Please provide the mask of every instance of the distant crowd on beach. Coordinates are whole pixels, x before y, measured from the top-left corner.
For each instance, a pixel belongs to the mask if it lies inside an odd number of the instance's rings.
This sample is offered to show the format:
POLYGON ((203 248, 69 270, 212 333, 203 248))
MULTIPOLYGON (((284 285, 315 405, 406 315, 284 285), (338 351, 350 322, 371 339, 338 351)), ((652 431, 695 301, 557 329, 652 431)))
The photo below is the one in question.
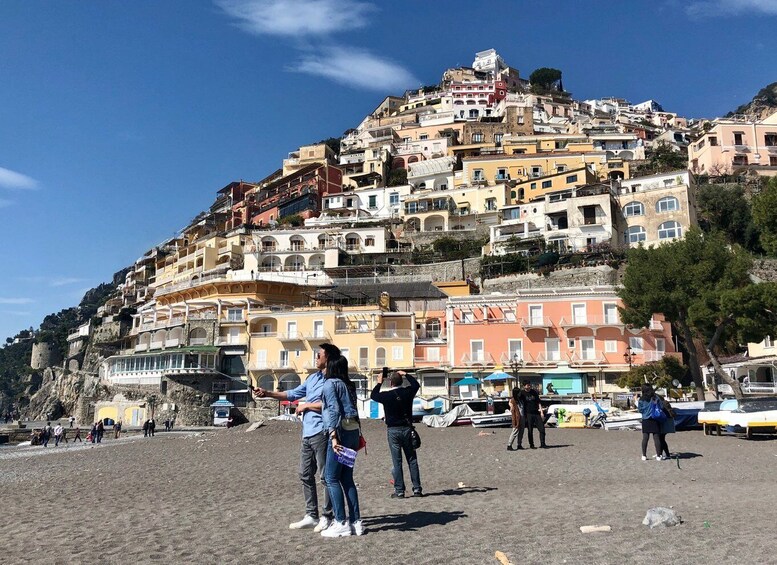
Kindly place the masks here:
MULTIPOLYGON (((93 423, 85 438, 81 437, 81 427, 76 424, 76 418, 72 415, 67 418, 70 427, 64 427, 60 421, 53 426, 49 420, 44 427, 32 430, 30 436, 30 445, 48 447, 52 439, 56 448, 62 443, 77 442, 84 442, 96 444, 102 443, 106 430, 106 425, 104 421, 100 420, 93 423), (73 434, 72 438, 67 437, 70 430, 73 434)), ((156 429, 156 423, 153 417, 144 421, 142 428, 144 437, 154 437, 156 429)), ((123 429, 122 421, 116 421, 110 427, 113 431, 113 439, 119 439, 123 429)), ((172 431, 175 422, 175 418, 166 418, 163 423, 166 431, 172 431)))

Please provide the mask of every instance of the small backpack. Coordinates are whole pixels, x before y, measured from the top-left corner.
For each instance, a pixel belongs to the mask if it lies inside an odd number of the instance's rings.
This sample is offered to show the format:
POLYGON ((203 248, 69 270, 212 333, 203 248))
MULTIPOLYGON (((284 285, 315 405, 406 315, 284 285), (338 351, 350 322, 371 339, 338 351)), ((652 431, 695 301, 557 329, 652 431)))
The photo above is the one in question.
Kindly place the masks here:
POLYGON ((661 405, 660 401, 653 399, 651 402, 651 418, 660 421, 664 421, 667 417, 661 405))

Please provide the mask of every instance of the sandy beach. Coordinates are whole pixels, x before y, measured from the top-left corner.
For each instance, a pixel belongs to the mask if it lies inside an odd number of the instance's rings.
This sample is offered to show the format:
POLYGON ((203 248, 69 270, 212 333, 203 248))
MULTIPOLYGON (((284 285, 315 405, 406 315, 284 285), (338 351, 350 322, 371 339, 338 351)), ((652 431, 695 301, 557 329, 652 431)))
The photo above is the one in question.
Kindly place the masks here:
POLYGON ((494 551, 503 551, 513 563, 646 563, 775 562, 774 545, 769 532, 777 517, 777 494, 773 489, 777 449, 775 440, 748 441, 731 437, 705 437, 700 431, 669 435, 670 449, 681 456, 678 462, 640 461, 639 432, 548 429, 548 450, 505 451, 509 428, 482 437, 473 427, 434 429, 418 426, 424 442, 419 454, 425 498, 390 499, 390 464, 383 423, 368 420, 364 425, 369 454, 360 453, 355 472, 366 531, 365 536, 325 540, 311 530, 289 531, 288 524, 303 517, 304 504, 297 474, 299 427, 292 423, 274 422, 247 434, 244 427, 193 434, 160 433, 154 438, 131 437, 94 447, 4 448, 0 450, 0 494, 4 516, 0 526, 0 563, 300 563, 304 562, 450 564, 496 563, 494 551), (648 507, 673 506, 685 522, 678 527, 651 530, 640 524, 648 507), (611 533, 581 534, 580 525, 611 525, 611 533))

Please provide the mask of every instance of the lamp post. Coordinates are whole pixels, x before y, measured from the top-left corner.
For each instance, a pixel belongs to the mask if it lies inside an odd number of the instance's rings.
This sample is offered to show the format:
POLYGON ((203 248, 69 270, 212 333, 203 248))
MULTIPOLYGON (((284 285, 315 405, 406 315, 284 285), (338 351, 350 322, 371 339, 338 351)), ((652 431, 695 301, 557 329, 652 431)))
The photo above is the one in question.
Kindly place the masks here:
POLYGON ((629 370, 631 370, 633 365, 633 359, 634 355, 632 351, 632 349, 630 345, 626 346, 626 351, 623 356, 624 357, 624 361, 629 364, 629 370))
POLYGON ((519 379, 518 374, 519 369, 524 366, 524 361, 517 352, 511 356, 510 361, 510 365, 512 372, 517 384, 519 379))

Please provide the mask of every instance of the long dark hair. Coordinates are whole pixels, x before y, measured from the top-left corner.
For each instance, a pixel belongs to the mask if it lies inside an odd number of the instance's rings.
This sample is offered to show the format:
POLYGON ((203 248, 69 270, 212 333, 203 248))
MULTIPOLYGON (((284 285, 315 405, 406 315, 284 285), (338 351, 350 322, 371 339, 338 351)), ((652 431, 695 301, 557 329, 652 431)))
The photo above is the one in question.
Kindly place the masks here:
POLYGON ((345 384, 352 399, 355 403, 356 393, 356 386, 350 378, 348 371, 348 359, 342 355, 334 359, 328 359, 325 379, 335 378, 339 379, 345 384))
POLYGON ((654 389, 652 385, 648 383, 644 383, 641 388, 641 395, 643 400, 648 401, 652 400, 655 395, 654 389))

